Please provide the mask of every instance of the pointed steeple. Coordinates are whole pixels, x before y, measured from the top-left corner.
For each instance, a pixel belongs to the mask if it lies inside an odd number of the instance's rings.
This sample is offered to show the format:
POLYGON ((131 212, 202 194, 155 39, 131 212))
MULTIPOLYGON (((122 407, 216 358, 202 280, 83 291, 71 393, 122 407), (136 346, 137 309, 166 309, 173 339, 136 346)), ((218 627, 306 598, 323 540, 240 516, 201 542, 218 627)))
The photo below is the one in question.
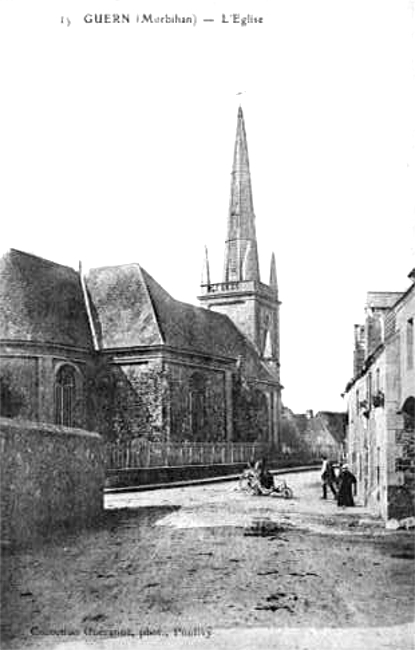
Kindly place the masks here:
POLYGON ((208 250, 206 246, 205 245, 204 252, 204 256, 202 269, 201 282, 201 286, 208 289, 211 283, 210 280, 210 271, 208 255, 208 250))
POLYGON ((224 269, 224 282, 249 280, 260 281, 255 224, 247 143, 243 112, 240 106, 238 112, 236 137, 231 182, 231 187, 224 269), (245 275, 249 271, 249 278, 245 275))
POLYGON ((270 288, 274 290, 276 292, 278 292, 278 285, 277 278, 276 265, 275 256, 273 252, 271 258, 270 273, 270 277, 269 284, 270 288))

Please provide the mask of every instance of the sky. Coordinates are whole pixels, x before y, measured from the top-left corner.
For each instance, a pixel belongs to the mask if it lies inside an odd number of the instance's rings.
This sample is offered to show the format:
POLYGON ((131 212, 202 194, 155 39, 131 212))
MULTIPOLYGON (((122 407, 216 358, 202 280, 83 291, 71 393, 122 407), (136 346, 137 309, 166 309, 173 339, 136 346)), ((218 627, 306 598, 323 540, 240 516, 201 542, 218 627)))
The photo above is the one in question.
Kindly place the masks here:
POLYGON ((284 403, 296 412, 346 409, 341 394, 352 374, 353 324, 363 321, 366 291, 403 291, 409 286, 408 273, 415 265, 415 60, 414 0, 281 0, 270 1, 143 0, 2 0, 0 11, 0 174, 1 251, 13 247, 77 268, 80 259, 84 268, 138 262, 176 299, 197 304, 204 246, 208 246, 212 281, 221 282, 238 104, 243 106, 247 134, 262 281, 268 282, 271 253, 275 252, 281 302, 281 374, 284 403), (197 25, 135 22, 147 14, 191 16, 197 25), (129 14, 131 23, 85 23, 85 14, 129 14), (236 7, 241 16, 263 17, 263 22, 242 26, 230 18, 236 7))

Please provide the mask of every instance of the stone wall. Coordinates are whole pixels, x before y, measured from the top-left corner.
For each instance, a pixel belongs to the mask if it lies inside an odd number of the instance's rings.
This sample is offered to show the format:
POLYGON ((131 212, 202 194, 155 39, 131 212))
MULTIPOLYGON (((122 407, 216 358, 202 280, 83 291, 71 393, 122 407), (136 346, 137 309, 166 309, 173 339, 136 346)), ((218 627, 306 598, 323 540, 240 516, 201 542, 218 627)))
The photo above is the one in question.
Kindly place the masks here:
POLYGON ((25 358, 0 355, 0 415, 7 417, 14 417, 18 416, 30 420, 38 420, 38 379, 39 375, 38 360, 35 356, 25 358))
POLYGON ((398 518, 415 515, 415 434, 413 429, 401 429, 396 432, 396 444, 399 455, 395 456, 395 470, 400 473, 401 479, 401 485, 389 488, 388 501, 388 513, 389 517, 398 518))
POLYGON ((152 441, 163 440, 165 435, 163 417, 163 394, 166 388, 162 364, 160 360, 126 363, 103 364, 97 374, 95 383, 92 409, 95 414, 95 429, 100 431, 106 441, 121 441, 134 438, 145 438, 152 441))
POLYGON ((269 392, 263 391, 250 384, 241 375, 235 375, 233 387, 234 423, 233 440, 237 442, 266 441, 270 440, 270 408, 269 403, 271 398, 269 392))
POLYGON ((0 417, 18 418, 26 420, 56 423, 56 386, 58 374, 64 365, 73 369, 75 384, 71 402, 71 426, 79 428, 95 430, 92 420, 92 414, 88 413, 87 400, 90 384, 95 372, 95 363, 87 350, 77 351, 51 345, 41 344, 29 347, 22 342, 18 344, 0 344, 0 417))
POLYGON ((143 439, 153 442, 173 441, 218 442, 228 440, 241 441, 270 440, 270 426, 272 389, 268 387, 261 390, 244 378, 241 372, 231 374, 228 369, 195 360, 164 360, 160 358, 124 363, 122 357, 101 364, 90 397, 89 410, 95 413, 94 429, 100 431, 106 442, 121 442, 131 439, 143 439))
POLYGON ((215 311, 223 314, 229 317, 241 332, 242 331, 249 340, 256 344, 257 340, 257 323, 256 302, 255 298, 238 295, 235 299, 229 299, 225 302, 219 304, 213 303, 212 307, 215 311))
POLYGON ((175 441, 191 440, 197 442, 224 441, 226 437, 226 407, 225 384, 225 373, 219 370, 172 363, 168 370, 170 422, 170 440, 175 441))
POLYGON ((56 530, 81 526, 92 523, 99 518, 103 510, 104 469, 102 439, 98 434, 77 429, 73 429, 42 423, 0 418, 1 486, 1 540, 14 545, 28 545, 40 535, 47 535, 56 530))

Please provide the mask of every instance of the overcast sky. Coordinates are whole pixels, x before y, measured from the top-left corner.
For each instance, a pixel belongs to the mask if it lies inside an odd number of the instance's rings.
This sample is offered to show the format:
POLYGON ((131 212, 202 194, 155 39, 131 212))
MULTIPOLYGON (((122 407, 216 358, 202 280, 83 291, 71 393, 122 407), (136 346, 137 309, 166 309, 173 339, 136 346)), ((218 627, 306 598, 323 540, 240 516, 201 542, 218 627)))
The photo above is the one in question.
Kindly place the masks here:
POLYGON ((177 299, 197 303, 204 244, 209 248, 212 282, 221 280, 238 101, 242 103, 246 123, 262 280, 268 282, 270 257, 275 251, 281 301, 281 371, 284 403, 295 411, 343 409, 341 394, 352 373, 353 324, 362 320, 367 290, 404 290, 410 285, 406 275, 415 265, 415 52, 413 0, 288 0, 239 2, 196 0, 81 0, 2 0, 0 9, 1 103, 1 248, 15 247, 76 268, 81 258, 84 268, 137 261, 177 299), (136 14, 163 15, 196 15, 197 26, 135 23, 136 14), (85 13, 128 13, 131 24, 85 24, 85 13), (237 8, 241 15, 263 16, 263 24, 236 25, 219 22, 237 8), (71 27, 61 25, 61 15, 71 18, 71 27))

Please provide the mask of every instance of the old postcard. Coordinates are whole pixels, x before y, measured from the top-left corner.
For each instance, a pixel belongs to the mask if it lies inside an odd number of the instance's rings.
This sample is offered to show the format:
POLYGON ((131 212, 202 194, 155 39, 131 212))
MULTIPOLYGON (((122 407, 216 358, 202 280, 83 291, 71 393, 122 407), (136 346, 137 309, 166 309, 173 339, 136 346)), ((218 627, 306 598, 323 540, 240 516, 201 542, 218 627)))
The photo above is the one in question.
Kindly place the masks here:
POLYGON ((411 650, 414 637, 415 354, 414 349, 415 287, 415 37, 414 0, 277 0, 210 0, 3 0, 0 7, 1 98, 0 403, 1 485, 1 644, 10 650, 105 648, 215 649, 268 647, 282 649, 411 650))

